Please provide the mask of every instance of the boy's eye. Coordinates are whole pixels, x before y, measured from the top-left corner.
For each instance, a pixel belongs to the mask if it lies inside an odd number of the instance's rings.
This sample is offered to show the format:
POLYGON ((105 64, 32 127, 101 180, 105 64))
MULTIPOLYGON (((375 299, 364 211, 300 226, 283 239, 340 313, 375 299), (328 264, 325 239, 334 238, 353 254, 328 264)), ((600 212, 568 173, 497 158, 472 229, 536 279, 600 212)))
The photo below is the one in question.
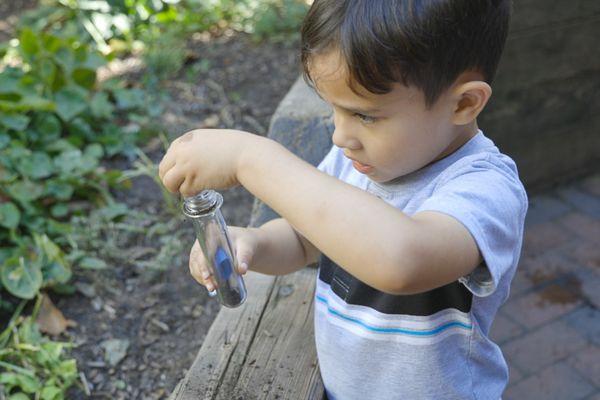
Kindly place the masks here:
POLYGON ((362 122, 366 124, 371 124, 375 122, 376 122, 377 118, 364 115, 359 113, 355 113, 354 115, 362 121, 360 122, 362 122))

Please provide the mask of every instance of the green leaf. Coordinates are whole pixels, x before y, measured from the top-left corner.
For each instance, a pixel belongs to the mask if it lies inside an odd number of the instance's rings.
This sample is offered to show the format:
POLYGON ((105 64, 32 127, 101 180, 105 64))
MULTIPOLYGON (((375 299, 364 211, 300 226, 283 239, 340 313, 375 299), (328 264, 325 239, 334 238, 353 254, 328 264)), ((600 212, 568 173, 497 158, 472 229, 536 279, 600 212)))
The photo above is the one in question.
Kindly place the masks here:
POLYGON ((92 89, 96 81, 96 74, 95 70, 84 68, 77 68, 72 72, 72 77, 75 82, 86 89, 92 89))
POLYGON ((86 58, 82 65, 82 67, 92 70, 98 70, 98 68, 107 64, 107 58, 103 56, 99 53, 97 51, 93 51, 88 53, 86 58))
POLYGON ((65 360, 61 362, 58 366, 57 370, 60 375, 64 378, 67 379, 72 378, 77 376, 77 367, 76 360, 74 359, 68 359, 70 360, 65 360))
POLYGON ((51 215, 56 218, 60 218, 65 216, 69 214, 69 209, 67 205, 62 203, 60 203, 52 206, 50 210, 51 215))
POLYGON ((2 226, 9 229, 13 229, 17 227, 19 223, 20 219, 20 211, 13 203, 9 202, 0 204, 0 226, 2 226))
POLYGON ((39 265, 28 260, 21 256, 19 257, 15 256, 6 261, 3 267, 0 271, 0 279, 7 290, 15 296, 25 299, 33 299, 42 285, 43 276, 39 265))
POLYGON ((42 252, 45 257, 49 260, 56 260, 62 258, 63 254, 59 247, 52 241, 48 237, 45 233, 41 235, 35 233, 33 234, 36 245, 42 252))
POLYGON ((0 125, 2 125, 9 129, 15 130, 16 131, 20 131, 26 128, 30 121, 30 118, 24 115, 16 114, 12 114, 4 113, 0 112, 0 125))
POLYGON ((46 58, 40 61, 39 66, 39 70, 38 72, 44 83, 48 87, 52 87, 56 78, 57 70, 56 66, 51 60, 46 58))
POLYGON ((46 195, 56 198, 58 200, 70 200, 74 192, 74 188, 69 184, 51 180, 46 183, 45 194, 46 195))
POLYGON ((83 259, 79 261, 79 266, 86 269, 100 270, 105 269, 107 268, 107 264, 102 260, 97 258, 91 257, 84 257, 83 259))
POLYGON ((42 39, 42 43, 45 50, 51 53, 54 53, 60 49, 63 44, 62 40, 59 38, 55 36, 51 35, 44 35, 42 39))
POLYGON ((38 179, 45 178, 49 176, 54 172, 51 158, 45 153, 39 152, 34 152, 31 156, 20 161, 17 167, 20 172, 25 176, 32 179, 38 179))
POLYGON ((0 100, 0 111, 13 112, 44 111, 56 111, 56 104, 49 100, 43 98, 36 95, 27 95, 25 96, 19 97, 18 101, 6 101, 0 100))
POLYGON ((99 144, 98 143, 94 143, 87 146, 84 151, 84 155, 90 157, 97 159, 99 159, 103 157, 104 153, 103 147, 99 144))
POLYGON ((0 73, 0 93, 18 93, 20 89, 19 88, 20 81, 23 73, 19 70, 10 69, 6 69, 0 73))
POLYGON ((103 92, 96 92, 93 97, 90 104, 91 111, 94 116, 98 118, 111 118, 114 110, 113 104, 109 101, 107 93, 103 92))
POLYGON ((76 293, 77 289, 74 285, 70 284, 60 283, 55 283, 51 288, 54 293, 56 293, 60 295, 72 295, 76 293))
POLYGON ((42 267, 43 281, 51 285, 58 283, 64 284, 69 281, 72 275, 71 270, 66 266, 58 262, 52 262, 42 267))
POLYGON ((30 397, 25 394, 21 392, 20 393, 16 393, 11 395, 6 399, 9 400, 30 400, 30 397))
POLYGON ((112 203, 102 208, 98 211, 98 215, 107 221, 111 221, 117 218, 127 215, 130 211, 127 205, 123 203, 112 203))
POLYGON ((64 174, 70 174, 77 170, 81 170, 81 167, 83 163, 82 158, 82 152, 78 149, 64 151, 56 157, 54 159, 55 166, 64 174))
POLYGON ((12 182, 18 178, 18 174, 5 168, 0 165, 0 183, 8 183, 12 182))
POLYGON ((11 140, 9 135, 4 133, 0 133, 0 150, 6 147, 7 147, 11 140))
POLYGON ((31 57, 35 56, 39 52, 40 46, 36 35, 30 28, 24 28, 19 38, 20 47, 22 51, 26 56, 31 57))
POLYGON ((44 190, 42 185, 34 183, 30 181, 18 181, 12 184, 7 185, 7 190, 10 195, 14 198, 22 202, 29 202, 38 199, 42 195, 44 190))
POLYGON ((117 102, 117 106, 121 109, 129 109, 138 107, 142 107, 144 104, 144 92, 139 89, 117 89, 113 91, 113 93, 117 102))
POLYGON ((94 141, 95 133, 91 127, 83 118, 77 117, 70 122, 67 127, 69 134, 84 138, 88 141, 94 141))
POLYGON ((55 115, 51 114, 38 114, 34 120, 34 126, 36 130, 42 134, 45 142, 49 142, 59 138, 61 134, 62 126, 60 121, 55 115))
POLYGON ((39 184, 34 183, 30 181, 18 181, 14 183, 7 186, 7 190, 10 195, 14 198, 22 202, 29 202, 38 199, 43 193, 43 186, 39 184))
POLYGON ((47 386, 42 389, 41 396, 41 400, 58 400, 63 399, 63 394, 61 389, 55 386, 47 386))
POLYGON ((54 237, 59 236, 64 236, 72 232, 72 228, 70 224, 66 223, 62 223, 51 219, 46 219, 47 227, 46 232, 54 237))
POLYGON ((55 99, 57 106, 57 114, 65 121, 69 121, 74 117, 83 112, 87 107, 86 90, 73 86, 68 86, 58 91, 55 95, 55 99))

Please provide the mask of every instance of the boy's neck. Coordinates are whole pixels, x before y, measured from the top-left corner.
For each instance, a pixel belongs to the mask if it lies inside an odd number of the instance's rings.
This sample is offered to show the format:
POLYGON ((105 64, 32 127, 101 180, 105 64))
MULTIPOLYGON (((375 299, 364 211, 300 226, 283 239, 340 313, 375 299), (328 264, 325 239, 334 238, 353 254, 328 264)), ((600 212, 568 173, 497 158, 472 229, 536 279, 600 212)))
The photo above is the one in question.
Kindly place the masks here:
POLYGON ((450 144, 447 148, 442 151, 439 156, 434 159, 431 163, 436 162, 450 155, 460 148, 465 144, 478 133, 479 129, 476 121, 474 121, 470 124, 466 125, 457 127, 455 138, 450 144))

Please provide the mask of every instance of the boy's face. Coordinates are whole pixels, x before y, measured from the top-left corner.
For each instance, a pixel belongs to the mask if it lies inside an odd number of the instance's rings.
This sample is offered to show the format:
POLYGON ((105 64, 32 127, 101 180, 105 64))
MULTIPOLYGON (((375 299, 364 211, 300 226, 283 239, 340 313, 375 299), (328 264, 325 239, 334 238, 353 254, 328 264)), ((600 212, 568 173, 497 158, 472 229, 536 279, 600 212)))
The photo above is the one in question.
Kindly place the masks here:
POLYGON ((475 126, 456 126, 451 122, 457 105, 447 90, 431 108, 427 109, 423 92, 415 88, 395 83, 392 92, 384 95, 375 95, 358 86, 362 97, 354 93, 348 85, 346 68, 336 50, 325 54, 314 56, 311 67, 311 74, 319 95, 333 107, 335 128, 332 140, 335 145, 343 149, 345 156, 352 160, 355 169, 377 182, 386 182, 417 170, 451 153, 476 133, 475 126))

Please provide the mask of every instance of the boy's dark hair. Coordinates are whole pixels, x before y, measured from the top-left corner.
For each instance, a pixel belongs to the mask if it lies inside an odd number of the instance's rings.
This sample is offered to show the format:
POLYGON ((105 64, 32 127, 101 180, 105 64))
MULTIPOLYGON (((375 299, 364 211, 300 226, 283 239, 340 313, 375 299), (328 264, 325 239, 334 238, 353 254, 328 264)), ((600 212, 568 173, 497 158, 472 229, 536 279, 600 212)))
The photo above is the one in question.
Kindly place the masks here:
POLYGON ((311 57, 337 48, 348 67, 350 88, 356 92, 355 82, 374 94, 384 94, 391 91, 393 83, 400 82, 407 86, 413 85, 423 91, 427 106, 431 106, 462 72, 472 70, 480 72, 486 82, 492 83, 506 39, 511 11, 511 0, 315 0, 304 21, 301 32, 302 42, 301 58, 305 80, 314 87, 310 72, 311 57))

